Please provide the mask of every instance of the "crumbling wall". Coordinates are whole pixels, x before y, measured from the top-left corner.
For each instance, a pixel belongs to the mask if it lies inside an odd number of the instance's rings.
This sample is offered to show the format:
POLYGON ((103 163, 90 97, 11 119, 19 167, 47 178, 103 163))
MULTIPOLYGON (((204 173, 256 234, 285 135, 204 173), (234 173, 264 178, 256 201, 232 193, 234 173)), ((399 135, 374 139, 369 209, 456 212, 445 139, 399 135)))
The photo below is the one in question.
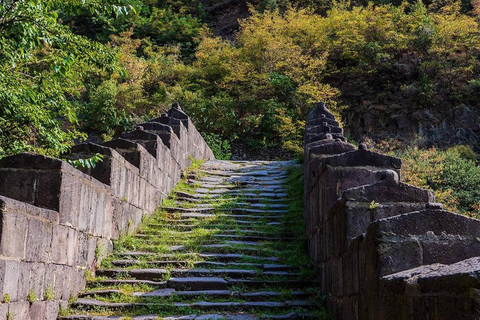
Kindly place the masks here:
POLYGON ((73 159, 88 158, 98 153, 105 157, 95 168, 77 170, 65 161, 34 154, 21 154, 0 160, 0 299, 5 301, 0 304, 0 319, 56 319, 60 306, 84 289, 86 272, 93 269, 112 248, 112 240, 135 229, 145 216, 152 214, 174 187, 181 177, 181 172, 190 165, 192 159, 215 159, 212 152, 187 115, 176 105, 160 118, 138 126, 137 130, 123 134, 121 138, 100 145, 89 143, 75 146, 68 158, 73 159))
POLYGON ((400 182, 402 160, 370 151, 362 143, 358 148, 346 142, 334 117, 321 102, 308 116, 306 126, 305 153, 305 213, 309 255, 314 263, 320 286, 326 297, 327 306, 334 319, 344 320, 357 319, 387 320, 400 319, 480 319, 480 221, 443 210, 441 205, 436 203, 432 192, 400 182))

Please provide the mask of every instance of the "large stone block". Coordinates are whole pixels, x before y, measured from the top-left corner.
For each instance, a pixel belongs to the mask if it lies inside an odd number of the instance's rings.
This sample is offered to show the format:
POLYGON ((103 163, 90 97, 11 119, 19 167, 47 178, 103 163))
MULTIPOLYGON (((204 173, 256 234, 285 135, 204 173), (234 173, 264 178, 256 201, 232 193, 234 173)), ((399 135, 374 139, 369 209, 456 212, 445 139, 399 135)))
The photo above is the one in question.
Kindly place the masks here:
POLYGON ((397 273, 382 278, 380 284, 381 303, 379 307, 379 319, 478 319, 480 315, 480 297, 478 293, 480 282, 478 275, 480 271, 480 258, 476 257, 448 265, 440 264, 426 265, 397 273))
POLYGON ((49 222, 45 222, 40 220, 34 219, 28 219, 28 232, 27 237, 26 248, 25 261, 30 262, 46 262, 50 261, 52 249, 53 224, 49 222))
POLYGON ((13 302, 8 304, 9 309, 8 311, 8 315, 15 320, 35 320, 37 319, 31 317, 30 312, 30 303, 26 301, 21 301, 19 302, 13 302))
POLYGON ((326 108, 324 103, 323 102, 319 102, 321 103, 318 103, 315 109, 310 112, 307 116, 307 121, 309 120, 313 120, 324 117, 333 120, 335 120, 335 116, 326 108))
POLYGON ((2 223, 0 247, 0 254, 6 257, 23 260, 26 256, 26 252, 27 244, 26 245, 28 230, 28 219, 24 215, 13 212, 11 213, 7 211, 5 207, 1 211, 2 217, 2 223))
POLYGON ((480 233, 480 221, 446 211, 440 210, 424 210, 377 221, 370 225, 367 232, 367 242, 374 247, 375 254, 371 263, 376 266, 379 275, 383 276, 420 266, 424 264, 431 264, 435 263, 450 264, 476 256, 480 256, 480 243, 477 238, 480 233))
POLYGON ((53 226, 52 248, 51 259, 53 263, 58 264, 68 264, 73 265, 75 258, 76 247, 77 241, 77 234, 78 232, 70 227, 61 225, 53 226))

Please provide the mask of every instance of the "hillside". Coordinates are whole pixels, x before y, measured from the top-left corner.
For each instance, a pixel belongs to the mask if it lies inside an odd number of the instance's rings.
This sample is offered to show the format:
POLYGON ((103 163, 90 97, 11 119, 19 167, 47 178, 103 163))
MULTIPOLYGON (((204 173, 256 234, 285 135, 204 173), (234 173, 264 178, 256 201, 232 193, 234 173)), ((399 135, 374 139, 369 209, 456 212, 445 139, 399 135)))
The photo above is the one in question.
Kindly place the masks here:
POLYGON ((159 116, 174 102, 178 102, 191 117, 219 158, 289 158, 297 156, 302 150, 306 115, 317 101, 324 101, 340 119, 349 138, 410 159, 410 182, 438 190, 449 205, 469 214, 477 214, 480 201, 476 179, 479 171, 475 151, 480 151, 480 55, 479 2, 443 0, 423 2, 374 1, 332 2, 324 0, 273 0, 243 1, 129 0, 41 1, 8 0, 0 3, 0 157, 28 151, 60 157, 75 143, 85 140, 107 141, 144 120, 159 116), (428 170, 432 163, 442 167, 449 158, 452 165, 436 170, 440 176, 430 175, 428 170), (467 184, 453 173, 461 171, 469 179, 467 184))

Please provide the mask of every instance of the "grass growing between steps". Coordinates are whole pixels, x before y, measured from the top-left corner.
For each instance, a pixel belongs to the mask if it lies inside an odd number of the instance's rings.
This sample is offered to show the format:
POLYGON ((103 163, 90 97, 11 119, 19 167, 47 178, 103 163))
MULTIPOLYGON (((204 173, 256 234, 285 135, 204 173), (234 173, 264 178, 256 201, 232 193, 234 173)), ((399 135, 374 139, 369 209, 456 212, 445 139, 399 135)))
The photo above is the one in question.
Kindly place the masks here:
MULTIPOLYGON (((308 293, 304 300, 308 300, 312 305, 307 309, 286 305, 277 309, 257 307, 252 308, 233 306, 220 312, 247 312, 257 315, 267 314, 272 315, 293 312, 315 314, 319 320, 328 319, 323 308, 323 298, 318 294, 312 271, 312 266, 307 257, 303 213, 303 172, 300 164, 290 168, 287 179, 281 178, 288 195, 285 199, 261 199, 263 212, 244 213, 237 208, 250 207, 252 199, 239 194, 221 195, 214 198, 203 198, 190 202, 177 198, 176 192, 195 193, 198 183, 189 178, 189 173, 185 174, 170 198, 165 200, 162 208, 144 221, 134 234, 124 236, 115 242, 114 253, 102 261, 102 269, 121 269, 117 270, 103 270, 110 272, 110 279, 119 280, 135 279, 128 272, 135 269, 165 269, 155 281, 167 281, 172 277, 177 277, 185 271, 204 269, 210 272, 216 269, 240 269, 249 271, 247 280, 261 282, 259 286, 233 280, 226 274, 216 274, 229 282, 228 288, 232 296, 186 295, 174 294, 164 297, 151 297, 139 295, 157 290, 160 286, 139 283, 135 284, 101 282, 109 278, 101 276, 102 270, 97 271, 98 277, 89 280, 87 291, 112 290, 98 294, 92 293, 86 297, 104 302, 136 304, 118 308, 92 307, 71 309, 71 313, 85 313, 102 316, 119 315, 126 318, 144 314, 154 314, 160 317, 175 314, 204 314, 212 313, 211 309, 200 310, 187 305, 192 303, 205 302, 219 303, 224 302, 241 303, 251 301, 240 294, 261 291, 270 291, 281 292, 280 296, 261 298, 268 302, 281 302, 285 300, 296 300, 293 292, 298 290, 308 293), (217 261, 201 254, 205 252, 211 254, 244 254, 231 264, 225 263, 218 267, 214 264, 208 264, 217 261), (290 275, 265 273, 264 264, 292 265, 295 269, 290 275), (192 218, 181 214, 189 211, 176 210, 175 208, 205 210, 205 216, 192 218), (260 237, 252 243, 239 241, 246 235, 260 237), (290 286, 287 280, 295 280, 308 284, 304 287, 290 286), (279 204, 287 204, 281 209, 289 212, 276 212, 279 204), (275 219, 279 223, 271 224, 272 216, 281 216, 275 219), (265 218, 254 218, 254 216, 265 216, 265 218), (212 244, 225 246, 211 247, 212 244), (173 303, 182 303, 186 306, 178 305, 173 303)), ((237 273, 233 273, 234 279, 237 273)))
POLYGON ((283 217, 282 223, 283 231, 287 234, 292 235, 295 240, 285 244, 281 255, 287 264, 293 265, 299 268, 304 278, 309 279, 314 279, 313 268, 313 264, 307 254, 307 241, 304 217, 304 204, 303 200, 304 188, 304 169, 302 164, 298 164, 288 168, 288 177, 285 186, 289 201, 288 211, 283 217))

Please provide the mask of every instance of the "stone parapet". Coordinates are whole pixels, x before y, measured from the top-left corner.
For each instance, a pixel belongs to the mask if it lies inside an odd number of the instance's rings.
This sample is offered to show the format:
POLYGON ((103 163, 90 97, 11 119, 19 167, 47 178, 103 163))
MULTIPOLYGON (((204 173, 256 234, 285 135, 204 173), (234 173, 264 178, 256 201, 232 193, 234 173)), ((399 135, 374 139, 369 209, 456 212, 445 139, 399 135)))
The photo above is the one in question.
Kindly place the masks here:
POLYGON ((308 115, 306 129, 305 158, 305 216, 309 255, 313 262, 321 289, 325 295, 327 306, 333 318, 341 320, 360 319, 385 320, 402 319, 480 319, 480 314, 480 272, 480 221, 443 210, 441 205, 436 202, 433 192, 400 182, 402 160, 370 151, 362 144, 357 148, 347 142, 332 113, 322 103, 308 115))
POLYGON ((15 314, 15 319, 56 319, 61 304, 84 289, 86 272, 94 269, 113 248, 112 241, 122 235, 133 231, 141 222, 143 218, 152 214, 181 178, 181 172, 189 166, 192 160, 214 160, 212 152, 190 120, 176 104, 174 109, 162 117, 161 123, 154 121, 140 125, 137 130, 123 134, 121 138, 100 145, 91 143, 81 144, 73 147, 69 159, 85 159, 97 154, 103 155, 103 160, 94 167, 77 169, 64 161, 30 153, 8 157, 0 160, 0 298, 10 301, 0 305, 0 319, 6 319, 7 315, 15 314), (27 301, 29 296, 38 298, 36 302, 27 301), (51 301, 42 301, 47 295, 51 301))

